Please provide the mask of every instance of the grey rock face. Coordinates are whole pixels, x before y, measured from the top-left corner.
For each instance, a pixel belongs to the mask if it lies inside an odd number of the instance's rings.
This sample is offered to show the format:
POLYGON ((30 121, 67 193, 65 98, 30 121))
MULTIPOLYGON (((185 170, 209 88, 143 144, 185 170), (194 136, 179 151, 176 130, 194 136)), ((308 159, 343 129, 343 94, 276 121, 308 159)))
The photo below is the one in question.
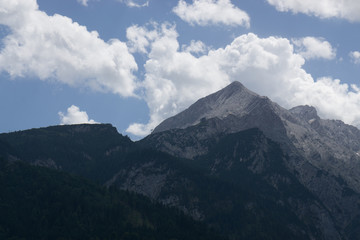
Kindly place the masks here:
POLYGON ((306 105, 304 106, 298 106, 293 108, 289 110, 291 113, 295 115, 299 118, 309 122, 310 124, 316 120, 317 120, 321 119, 318 117, 317 112, 315 108, 311 106, 306 105))
POLYGON ((261 97, 245 88, 240 82, 234 82, 222 90, 208 96, 199 100, 186 110, 164 121, 154 129, 153 133, 155 133, 177 128, 184 128, 198 124, 203 119, 208 119, 216 117, 216 118, 223 119, 230 115, 234 115, 240 117, 245 116, 253 110, 260 106, 269 99, 261 97))
POLYGON ((170 173, 168 172, 166 168, 162 167, 158 167, 154 166, 154 163, 150 162, 148 163, 125 170, 122 170, 118 173, 110 180, 104 185, 109 186, 114 184, 118 179, 127 179, 119 187, 122 189, 136 192, 147 196, 152 199, 158 199, 161 191, 164 186, 166 182, 166 179, 170 173))
MULTIPOLYGON (((300 182, 308 189, 317 196, 331 213, 337 226, 343 230, 353 222, 360 214, 360 130, 337 120, 324 120, 319 117, 315 108, 310 106, 300 106, 287 110, 268 99, 248 90, 240 82, 234 82, 225 88, 217 92, 199 100, 183 112, 162 122, 144 142, 151 142, 159 149, 177 156, 195 159, 208 151, 209 146, 208 139, 218 135, 232 133, 251 128, 259 128, 266 136, 280 144, 282 148, 290 157, 287 163, 289 170, 295 172, 300 182), (172 142, 176 138, 176 143, 172 142)), ((328 219, 324 222, 334 220, 328 219)))
MULTIPOLYGON (((294 152, 304 158, 316 167, 329 172, 336 176, 340 176, 359 193, 360 191, 360 130, 354 127, 335 120, 326 120, 320 119, 314 107, 306 106, 300 106, 287 110, 265 97, 260 96, 247 89, 239 82, 233 82, 232 84, 217 92, 199 100, 183 112, 162 122, 159 126, 154 129, 152 136, 167 130, 182 129, 200 124, 202 120, 211 119, 217 122, 215 128, 207 129, 200 139, 206 139, 206 135, 210 136, 222 133, 230 133, 252 128, 258 128, 264 132, 266 136, 282 144, 283 148, 290 154, 294 154, 294 152)), ((192 156, 195 154, 188 154, 189 151, 183 151, 184 157, 192 156)), ((166 143, 170 149, 171 143, 166 143)), ((198 153, 202 154, 203 150, 198 153)))

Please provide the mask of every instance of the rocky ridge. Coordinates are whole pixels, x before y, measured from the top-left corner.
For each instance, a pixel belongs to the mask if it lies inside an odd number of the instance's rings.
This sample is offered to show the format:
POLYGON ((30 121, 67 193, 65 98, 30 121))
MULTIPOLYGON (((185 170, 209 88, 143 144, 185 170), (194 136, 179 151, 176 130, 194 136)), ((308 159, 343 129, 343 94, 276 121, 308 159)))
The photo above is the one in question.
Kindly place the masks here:
POLYGON ((173 131, 177 129, 185 129, 192 126, 201 125, 201 121, 209 120, 215 126, 207 127, 204 139, 212 135, 236 132, 251 128, 258 128, 265 133, 265 135, 275 141, 280 143, 285 151, 291 155, 298 154, 305 158, 308 162, 317 167, 330 172, 337 176, 341 176, 353 188, 360 192, 360 157, 358 152, 360 151, 360 130, 355 127, 346 124, 338 120, 324 120, 319 117, 314 107, 306 106, 300 106, 287 110, 283 108, 266 97, 260 96, 247 89, 239 82, 233 82, 232 84, 217 92, 199 100, 183 112, 162 122, 159 126, 155 128, 152 134, 149 138, 157 138, 157 133, 165 132, 167 130, 173 131))
MULTIPOLYGON (((360 130, 355 127, 346 124, 338 120, 324 120, 319 117, 315 108, 308 106, 300 106, 287 110, 283 108, 266 97, 262 97, 247 89, 240 82, 234 82, 225 88, 217 92, 199 100, 181 113, 164 121, 156 128, 150 136, 143 140, 145 145, 152 145, 158 149, 180 157, 190 158, 195 160, 200 156, 209 152, 211 148, 209 141, 216 141, 216 137, 245 130, 251 128, 258 128, 268 137, 281 145, 282 149, 289 157, 286 163, 289 170, 295 173, 301 183, 321 200, 334 219, 336 225, 343 229, 352 224, 358 217, 360 213, 360 160, 359 156, 360 144, 360 130), (172 144, 173 139, 176 139, 176 144, 172 144)), ((332 221, 330 218, 325 221, 332 221)))

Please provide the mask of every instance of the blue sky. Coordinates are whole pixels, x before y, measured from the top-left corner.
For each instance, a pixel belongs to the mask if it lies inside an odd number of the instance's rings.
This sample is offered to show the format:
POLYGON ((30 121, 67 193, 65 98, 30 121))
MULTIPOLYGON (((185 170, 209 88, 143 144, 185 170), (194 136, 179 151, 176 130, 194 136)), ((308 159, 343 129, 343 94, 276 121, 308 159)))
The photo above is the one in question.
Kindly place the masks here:
POLYGON ((337 1, 329 0, 308 1, 296 0, 121 0, 0 0, 0 133, 52 125, 101 122, 114 124, 119 132, 138 139, 146 135, 163 120, 185 109, 196 100, 224 87, 233 81, 240 81, 248 88, 275 101, 285 108, 306 104, 315 106, 322 118, 340 119, 347 123, 360 126, 360 11, 360 2, 356 0, 337 1))

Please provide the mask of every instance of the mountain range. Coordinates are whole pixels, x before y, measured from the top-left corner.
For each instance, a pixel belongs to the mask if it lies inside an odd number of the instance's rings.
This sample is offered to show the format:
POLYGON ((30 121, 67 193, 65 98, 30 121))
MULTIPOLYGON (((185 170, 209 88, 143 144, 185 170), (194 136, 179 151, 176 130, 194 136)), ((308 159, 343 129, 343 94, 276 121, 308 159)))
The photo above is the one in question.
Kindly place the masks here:
MULTIPOLYGON (((169 207, 208 227, 202 239, 208 239, 208 232, 214 231, 213 238, 241 239, 360 239, 360 130, 337 120, 324 120, 319 117, 315 108, 310 106, 300 106, 287 110, 267 98, 250 91, 237 81, 223 89, 199 100, 184 111, 164 121, 148 136, 140 141, 134 142, 118 133, 115 128, 108 124, 58 126, 0 134, 0 153, 7 165, 26 163, 29 167, 70 174, 74 178, 84 178, 102 188, 139 194, 148 198, 151 202, 169 207)), ((4 198, 0 196, 0 206, 4 206, 4 198)), ((181 230, 181 224, 176 222, 177 226, 181 230)), ((0 224, 0 230, 6 228, 0 224)), ((176 239, 187 239, 180 236, 176 239)))

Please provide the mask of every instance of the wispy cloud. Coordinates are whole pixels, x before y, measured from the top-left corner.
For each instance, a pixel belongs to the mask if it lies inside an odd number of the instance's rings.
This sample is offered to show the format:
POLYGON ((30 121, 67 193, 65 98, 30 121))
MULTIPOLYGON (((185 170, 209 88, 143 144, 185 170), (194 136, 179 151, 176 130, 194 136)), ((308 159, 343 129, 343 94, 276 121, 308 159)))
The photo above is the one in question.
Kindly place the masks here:
POLYGON ((90 0, 77 0, 77 2, 78 2, 84 6, 88 6, 88 1, 90 0))
POLYGON ((353 51, 349 53, 349 55, 352 60, 355 64, 360 64, 360 52, 358 51, 353 51))
POLYGON ((315 16, 321 18, 338 18, 345 19, 352 22, 360 22, 360 16, 359 14, 360 10, 360 0, 344 0, 340 1, 334 0, 276 0, 267 0, 268 3, 276 7, 276 10, 284 12, 290 11, 294 13, 303 13, 309 15, 315 16))
POLYGON ((129 7, 137 7, 135 8, 148 7, 149 5, 149 0, 121 0, 117 0, 120 2, 124 3, 129 7))

